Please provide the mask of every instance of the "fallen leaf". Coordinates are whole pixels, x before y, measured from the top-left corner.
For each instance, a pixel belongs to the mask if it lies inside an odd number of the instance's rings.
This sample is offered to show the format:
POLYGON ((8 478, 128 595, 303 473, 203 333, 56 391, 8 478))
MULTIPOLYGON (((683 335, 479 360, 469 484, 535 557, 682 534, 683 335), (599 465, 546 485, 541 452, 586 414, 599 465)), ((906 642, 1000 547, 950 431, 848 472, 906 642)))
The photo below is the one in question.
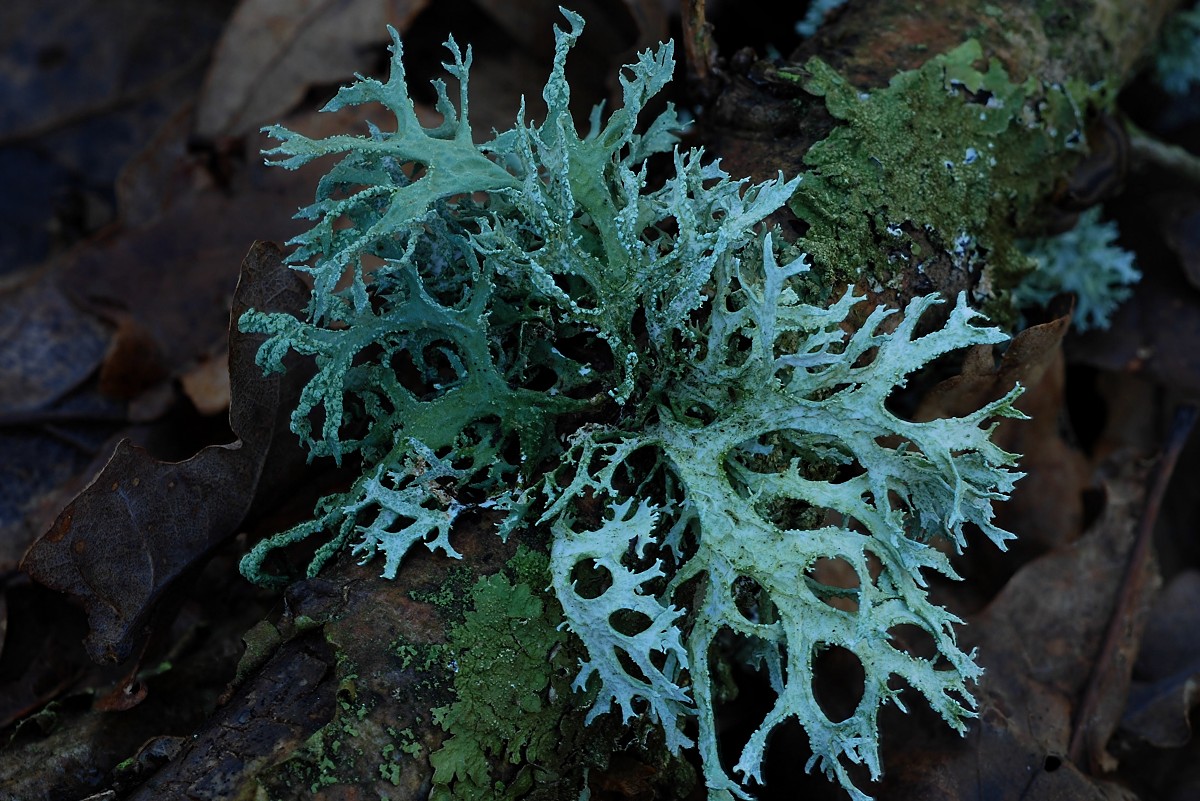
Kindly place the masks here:
POLYGON ((0 424, 18 414, 48 407, 84 382, 102 364, 111 334, 101 320, 78 307, 46 273, 38 273, 15 285, 0 289, 0 401, 0 424))
POLYGON ((240 334, 235 322, 247 307, 295 312, 302 307, 306 293, 295 274, 282 266, 277 247, 259 243, 247 255, 234 304, 230 337, 230 358, 234 389, 229 418, 237 443, 207 447, 185 462, 165 463, 123 441, 99 475, 60 515, 50 530, 32 545, 21 566, 38 581, 82 601, 91 627, 86 643, 93 660, 123 661, 144 638, 154 608, 171 585, 236 531, 248 512, 264 478, 281 483, 292 475, 287 465, 303 459, 287 428, 290 405, 280 398, 295 384, 297 371, 265 378, 253 360, 262 337, 240 334))
POLYGON ((1193 569, 1181 573, 1172 579, 1155 601, 1134 670, 1134 680, 1121 724, 1122 738, 1160 748, 1177 748, 1186 744, 1192 737, 1190 714, 1200 703, 1200 642, 1195 635, 1200 629, 1200 571, 1193 569))
POLYGON ((403 32, 429 0, 242 0, 223 32, 199 98, 195 127, 196 135, 205 140, 244 135, 287 114, 312 86, 343 83, 372 66, 373 52, 387 40, 387 24, 403 32))
POLYGON ((998 367, 994 363, 992 346, 978 346, 967 353, 960 375, 944 380, 926 394, 913 418, 921 422, 945 417, 966 415, 1003 396, 1018 383, 1027 389, 1038 385, 1047 371, 1058 367, 1062 342, 1070 323, 1070 315, 1065 315, 1043 324, 1031 326, 1018 333, 1009 344, 998 367))
POLYGON ((108 188, 122 167, 163 122, 193 97, 228 9, 221 2, 144 3, 139 0, 84 0, 68 3, 43 3, 30 0, 8 0, 0 5, 0 159, 0 185, 20 190, 0 193, 0 216, 7 222, 0 240, 0 274, 45 259, 52 249, 73 244, 113 219, 113 209, 108 188))
POLYGON ((107 439, 126 420, 126 404, 101 396, 94 388, 94 377, 109 345, 110 333, 100 321, 68 300, 50 271, 42 271, 27 281, 0 291, 0 399, 0 571, 14 569, 27 546, 59 509, 51 509, 48 518, 43 508, 64 484, 87 468, 107 439))
POLYGON ((1060 348, 1056 348, 1051 361, 1039 381, 1029 385, 1016 405, 1031 418, 1014 424, 1003 423, 997 431, 996 442, 1006 450, 1021 454, 1019 465, 1025 476, 1017 485, 1009 500, 997 507, 997 520, 1002 527, 1018 535, 1011 547, 1018 565, 1035 556, 1074 541, 1081 536, 1086 520, 1086 500, 1094 490, 1093 471, 1086 454, 1063 437, 1067 386, 1065 358, 1060 348))

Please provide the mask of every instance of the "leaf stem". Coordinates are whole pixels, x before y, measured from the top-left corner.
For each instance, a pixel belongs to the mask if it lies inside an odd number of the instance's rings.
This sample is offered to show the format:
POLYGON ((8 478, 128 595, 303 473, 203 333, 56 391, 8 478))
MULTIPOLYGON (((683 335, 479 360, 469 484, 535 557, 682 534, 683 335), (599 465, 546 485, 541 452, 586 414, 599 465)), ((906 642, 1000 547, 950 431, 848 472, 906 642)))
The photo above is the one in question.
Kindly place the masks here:
POLYGON ((1068 757, 1073 764, 1080 765, 1084 755, 1086 734, 1093 728, 1102 696, 1101 687, 1123 639, 1129 622, 1145 589, 1145 569, 1151 553, 1152 536, 1166 491, 1181 452, 1189 437, 1198 415, 1197 406, 1187 403, 1176 408, 1161 458, 1156 466, 1148 495, 1145 500, 1119 592, 1099 653, 1094 663, 1073 721, 1068 757))

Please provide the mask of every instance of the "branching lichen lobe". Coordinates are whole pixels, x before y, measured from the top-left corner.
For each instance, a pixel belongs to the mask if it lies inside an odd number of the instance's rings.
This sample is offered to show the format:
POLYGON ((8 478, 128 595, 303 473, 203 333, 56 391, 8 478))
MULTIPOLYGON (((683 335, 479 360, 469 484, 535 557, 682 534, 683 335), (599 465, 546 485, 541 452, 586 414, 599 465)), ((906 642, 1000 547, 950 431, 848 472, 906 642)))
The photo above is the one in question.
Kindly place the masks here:
MULTIPOLYGON (((471 675, 506 674, 531 727, 477 728, 486 714, 469 715, 468 674, 459 701, 439 713, 451 736, 434 756, 435 780, 445 792, 486 783, 483 756, 532 761, 549 746, 540 727, 553 679, 520 667, 544 667, 570 641, 581 656, 575 683, 589 723, 639 718, 657 723, 671 752, 698 745, 709 792, 746 798, 761 774, 768 735, 785 720, 797 718, 812 742, 811 761, 860 799, 846 766, 860 762, 879 775, 877 716, 881 704, 900 701, 887 682, 899 674, 956 729, 972 714, 969 683, 980 670, 954 643, 955 618, 926 599, 924 570, 954 575, 935 538, 963 547, 965 525, 975 525, 1000 546, 1010 535, 991 524, 991 504, 1012 491, 1015 458, 990 442, 992 418, 1017 416, 1011 394, 967 416, 913 424, 889 412, 885 401, 912 373, 951 350, 1003 340, 959 297, 944 325, 918 337, 916 325, 938 298, 913 299, 895 327, 887 309, 873 309, 852 334, 844 323, 863 299, 848 291, 827 308, 801 302, 809 261, 762 222, 798 192, 810 205, 831 192, 829 175, 760 182, 733 179, 699 151, 677 149, 673 108, 639 128, 639 113, 672 74, 671 44, 643 54, 620 75, 624 104, 605 120, 598 108, 583 136, 571 118, 563 63, 583 21, 566 11, 571 30, 557 32, 555 65, 544 92, 549 115, 536 125, 519 112, 515 126, 476 146, 467 120, 468 55, 448 42, 460 88, 457 110, 438 83, 441 126, 421 127, 407 92, 398 37, 388 83, 366 79, 340 92, 328 108, 377 101, 396 114, 396 131, 313 140, 273 127, 285 168, 345 152, 321 183, 291 262, 315 278, 308 319, 248 312, 242 328, 268 334, 259 362, 276 370, 289 349, 314 356, 318 370, 293 416, 293 427, 317 457, 361 453, 364 473, 348 492, 322 500, 315 519, 259 545, 243 564, 247 575, 264 582, 263 561, 274 547, 323 535, 311 572, 347 544, 365 560, 382 553, 384 576, 393 577, 414 544, 457 557, 450 537, 464 511, 500 510, 502 537, 549 531, 548 595, 521 582, 485 578, 472 591, 474 610, 457 633, 473 639, 494 630, 497 643, 463 658, 501 661, 472 667, 471 675), (728 775, 717 756, 712 660, 726 660, 719 635, 729 629, 747 638, 779 699, 728 775), (832 645, 847 649, 863 664, 868 692, 846 720, 831 721, 812 697, 813 654, 832 645), (825 603, 829 589, 805 578, 816 561, 832 557, 852 565, 860 582, 849 608, 825 603), (896 625, 917 625, 931 635, 949 667, 939 670, 892 647, 888 631, 896 625), (648 189, 646 161, 657 153, 674 167, 661 188, 648 189), (755 602, 734 588, 759 587, 755 602)), ((823 73, 830 110, 848 115, 846 88, 823 73)))

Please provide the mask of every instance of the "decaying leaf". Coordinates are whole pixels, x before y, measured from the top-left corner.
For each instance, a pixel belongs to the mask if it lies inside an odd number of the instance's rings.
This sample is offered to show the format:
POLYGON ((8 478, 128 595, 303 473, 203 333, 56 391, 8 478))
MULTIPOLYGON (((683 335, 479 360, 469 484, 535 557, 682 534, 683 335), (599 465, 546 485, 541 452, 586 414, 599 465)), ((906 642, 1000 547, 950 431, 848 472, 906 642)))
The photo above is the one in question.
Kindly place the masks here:
MULTIPOLYGON (((52 528, 31 547, 22 566, 41 583, 75 597, 86 607, 91 627, 86 645, 92 658, 122 661, 146 635, 144 629, 160 599, 170 586, 236 530, 264 482, 286 481, 289 463, 296 460, 295 448, 287 437, 275 438, 276 432, 287 430, 287 410, 280 397, 287 392, 288 379, 261 377, 253 358, 262 338, 243 335, 231 332, 230 360, 235 389, 229 424, 240 440, 229 445, 211 446, 184 462, 164 463, 124 441, 95 480, 60 515, 52 528)), ((251 304, 291 310, 300 305, 303 291, 294 275, 281 268, 277 249, 260 243, 247 255, 234 306, 234 319, 251 304)))
POLYGON ((109 339, 109 333, 102 321, 87 313, 70 300, 54 280, 35 277, 13 286, 0 287, 0 396, 0 419, 48 406, 82 383, 102 362, 109 339))
POLYGON ((197 109, 196 134, 204 139, 247 134, 287 113, 313 85, 341 83, 370 66, 370 51, 386 41, 386 24, 404 31, 413 18, 426 6, 429 0, 242 0, 221 37, 197 109))
POLYGON ((102 320, 73 302, 54 273, 46 269, 0 289, 0 570, 14 568, 28 545, 62 506, 57 489, 88 465, 100 445, 125 416, 124 404, 99 395, 89 383, 104 361, 112 334, 102 320))
POLYGON ((1166 587, 1154 605, 1134 670, 1134 679, 1127 707, 1121 722, 1122 738, 1163 748, 1179 748, 1192 738, 1190 715, 1200 701, 1200 644, 1195 636, 1200 629, 1200 571, 1193 569, 1179 574, 1166 587))

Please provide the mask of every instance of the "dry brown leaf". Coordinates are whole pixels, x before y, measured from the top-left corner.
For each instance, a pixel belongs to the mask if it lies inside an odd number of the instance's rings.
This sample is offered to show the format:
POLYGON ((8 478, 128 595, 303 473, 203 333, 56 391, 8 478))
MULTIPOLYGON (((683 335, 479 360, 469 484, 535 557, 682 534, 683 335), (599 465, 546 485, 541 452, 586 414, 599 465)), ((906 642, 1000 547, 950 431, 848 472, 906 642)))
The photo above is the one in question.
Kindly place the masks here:
POLYGON ((72 302, 53 270, 42 270, 0 290, 0 570, 12 570, 31 541, 59 511, 51 508, 47 519, 42 506, 53 503, 58 488, 91 462, 96 450, 125 418, 124 405, 96 393, 93 380, 113 336, 101 319, 72 302))
POLYGON ((1200 571, 1194 569, 1178 574, 1166 587, 1155 602, 1135 668, 1136 677, 1121 724, 1123 738, 1159 748, 1179 748, 1191 739, 1190 713, 1200 702, 1200 641, 1196 636, 1200 629, 1200 571))
POLYGON ((123 165, 174 111, 188 104, 201 83, 210 52, 228 12, 225 2, 148 3, 141 0, 81 0, 65 3, 7 0, 0 4, 0 183, 8 190, 0 195, 0 217, 6 221, 4 235, 0 237, 0 274, 43 260, 51 253, 74 244, 113 220, 113 205, 108 188, 123 165))
POLYGON ((303 228, 291 218, 296 208, 310 201, 312 173, 269 170, 259 164, 248 164, 231 191, 201 184, 176 199, 167 210, 145 226, 116 229, 69 254, 54 265, 61 285, 99 314, 115 320, 127 316, 137 327, 142 349, 156 349, 166 373, 174 378, 198 362, 223 351, 226 343, 229 307, 237 280, 237 266, 255 239, 285 240, 303 228))
POLYGON ((229 407, 231 395, 231 386, 228 362, 228 353, 224 353, 217 357, 205 360, 181 376, 180 380, 183 391, 200 413, 207 416, 218 414, 229 407))
POLYGON ((0 385, 0 417, 45 408, 78 386, 101 365, 110 337, 109 331, 100 320, 77 307, 47 273, 40 273, 19 284, 0 289, 0 385))
POLYGON ((288 430, 290 390, 298 391, 299 371, 264 378, 254 360, 262 337, 240 334, 235 322, 247 307, 294 312, 303 306, 307 293, 295 274, 283 267, 277 247, 260 243, 247 256, 231 316, 230 348, 235 400, 230 409, 230 427, 240 440, 229 445, 209 446, 183 463, 162 462, 124 440, 95 480, 61 513, 52 528, 30 547, 21 567, 42 584, 77 598, 88 612, 90 632, 85 645, 94 660, 122 661, 144 641, 159 601, 176 582, 237 530, 264 484, 286 482, 303 457, 288 430))
POLYGON ((143 327, 137 319, 124 312, 114 314, 115 329, 110 346, 99 371, 99 391, 106 396, 122 400, 133 400, 165 379, 169 374, 157 341, 153 335, 143 327))
POLYGON ((200 95, 196 119, 196 135, 205 140, 247 134, 286 115, 313 85, 346 83, 354 74, 372 65, 374 50, 388 40, 387 24, 403 32, 429 0, 242 0, 229 22, 215 50, 214 59, 200 95))

